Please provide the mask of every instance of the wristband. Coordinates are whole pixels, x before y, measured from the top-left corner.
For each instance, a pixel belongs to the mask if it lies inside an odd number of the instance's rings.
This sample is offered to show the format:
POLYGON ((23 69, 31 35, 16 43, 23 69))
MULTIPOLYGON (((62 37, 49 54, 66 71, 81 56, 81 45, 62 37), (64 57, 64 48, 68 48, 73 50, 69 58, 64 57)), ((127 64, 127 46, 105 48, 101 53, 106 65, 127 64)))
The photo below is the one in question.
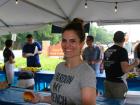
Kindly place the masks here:
POLYGON ((39 101, 40 103, 43 102, 44 97, 40 95, 39 96, 39 101))

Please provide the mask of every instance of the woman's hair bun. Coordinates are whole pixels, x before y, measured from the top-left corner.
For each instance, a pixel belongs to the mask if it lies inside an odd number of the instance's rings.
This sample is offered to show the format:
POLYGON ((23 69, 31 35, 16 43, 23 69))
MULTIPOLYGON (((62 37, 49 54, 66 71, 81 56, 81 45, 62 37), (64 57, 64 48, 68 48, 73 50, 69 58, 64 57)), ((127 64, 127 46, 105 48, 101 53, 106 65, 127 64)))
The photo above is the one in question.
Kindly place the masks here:
POLYGON ((80 18, 74 18, 71 23, 79 23, 83 25, 84 21, 80 18))
POLYGON ((74 30, 77 34, 81 42, 83 42, 85 39, 84 27, 83 23, 85 22, 81 19, 79 18, 74 18, 71 22, 64 27, 62 33, 64 33, 64 31, 69 30, 74 30))

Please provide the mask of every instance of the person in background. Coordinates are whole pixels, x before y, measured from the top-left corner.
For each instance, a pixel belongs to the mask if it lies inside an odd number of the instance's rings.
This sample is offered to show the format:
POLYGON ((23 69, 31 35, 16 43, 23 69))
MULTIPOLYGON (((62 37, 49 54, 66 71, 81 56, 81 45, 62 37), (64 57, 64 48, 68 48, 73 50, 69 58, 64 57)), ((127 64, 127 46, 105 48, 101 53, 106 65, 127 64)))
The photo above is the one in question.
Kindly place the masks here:
POLYGON ((82 56, 84 61, 86 61, 93 69, 94 71, 95 69, 96 75, 97 76, 98 76, 100 72, 100 65, 102 61, 102 56, 101 51, 99 47, 93 44, 94 42, 94 37, 90 35, 86 37, 88 38, 86 40, 87 46, 84 50, 82 56))
POLYGON ((125 43, 124 48, 127 50, 129 59, 132 59, 132 55, 131 57, 132 53, 132 42, 129 41, 129 36, 127 32, 125 35, 125 43))
POLYGON ((12 49, 13 41, 8 39, 8 40, 5 41, 5 48, 3 52, 4 62, 4 70, 6 74, 6 78, 9 86, 11 86, 12 82, 13 84, 14 78, 14 63, 15 63, 14 59, 15 57, 13 51, 12 53, 12 49))
MULTIPOLYGON (((39 58, 39 54, 41 54, 41 50, 42 50, 41 46, 37 41, 36 43, 33 39, 33 36, 30 34, 29 33, 26 37, 27 39, 27 43, 23 46, 22 53, 23 57, 27 58, 27 67, 41 67, 40 61, 39 58)), ((34 78, 34 74, 30 71, 20 71, 18 78, 18 80, 17 87, 29 89, 34 89, 34 83, 35 85, 34 78)))
MULTIPOLYGON (((138 43, 135 48, 134 51, 134 58, 136 58, 140 59, 140 43, 138 43)), ((140 64, 136 67, 138 67, 139 70, 140 68, 140 64)))
POLYGON ((124 48, 123 48, 125 40, 125 33, 121 31, 117 31, 114 35, 113 42, 114 40, 114 45, 107 49, 104 54, 104 67, 106 75, 106 80, 104 82, 105 90, 105 94, 104 92, 105 97, 114 98, 122 98, 126 97, 124 96, 127 91, 127 81, 126 83, 125 73, 127 73, 131 70, 136 66, 139 64, 139 60, 137 58, 133 64, 129 64, 128 60, 128 54, 126 49, 124 48))
POLYGON ((41 67, 40 61, 39 58, 39 54, 41 54, 42 49, 40 44, 37 42, 33 40, 33 36, 30 34, 29 33, 26 37, 27 39, 27 43, 23 46, 22 53, 23 57, 27 58, 27 67, 41 67))
POLYGON ((64 53, 65 61, 66 62, 61 62, 61 63, 57 65, 55 72, 54 77, 51 83, 51 96, 42 96, 38 94, 34 94, 34 97, 32 101, 30 101, 34 103, 41 102, 51 103, 51 105, 96 105, 96 78, 95 73, 89 65, 82 60, 81 55, 81 51, 84 44, 85 36, 82 23, 80 19, 79 22, 74 22, 75 18, 72 22, 67 25, 66 26, 63 30, 62 34, 62 38, 61 45, 64 53))
POLYGON ((105 49, 104 51, 104 46, 100 45, 101 57, 102 60, 100 64, 100 73, 103 74, 104 72, 104 65, 103 65, 104 53, 105 49))

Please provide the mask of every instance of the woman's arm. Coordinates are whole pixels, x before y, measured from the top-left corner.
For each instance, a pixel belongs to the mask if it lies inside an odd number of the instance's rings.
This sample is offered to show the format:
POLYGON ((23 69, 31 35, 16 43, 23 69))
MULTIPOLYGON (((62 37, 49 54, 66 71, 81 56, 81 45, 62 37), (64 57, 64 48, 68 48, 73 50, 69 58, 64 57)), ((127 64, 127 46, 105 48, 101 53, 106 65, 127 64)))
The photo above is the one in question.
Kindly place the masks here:
POLYGON ((139 59, 135 59, 134 63, 130 64, 127 62, 126 61, 122 62, 121 63, 121 67, 124 73, 127 73, 128 72, 138 65, 139 65, 139 61, 140 63, 139 59))
POLYGON ((81 95, 82 99, 82 105, 96 105, 96 89, 94 88, 88 87, 84 87, 86 88, 81 89, 82 97, 81 95))
POLYGON ((47 103, 51 104, 51 96, 41 96, 40 94, 36 94, 32 93, 34 94, 34 98, 30 101, 33 103, 47 103))
POLYGON ((39 102, 43 103, 47 103, 51 104, 51 96, 42 96, 39 101, 39 102))

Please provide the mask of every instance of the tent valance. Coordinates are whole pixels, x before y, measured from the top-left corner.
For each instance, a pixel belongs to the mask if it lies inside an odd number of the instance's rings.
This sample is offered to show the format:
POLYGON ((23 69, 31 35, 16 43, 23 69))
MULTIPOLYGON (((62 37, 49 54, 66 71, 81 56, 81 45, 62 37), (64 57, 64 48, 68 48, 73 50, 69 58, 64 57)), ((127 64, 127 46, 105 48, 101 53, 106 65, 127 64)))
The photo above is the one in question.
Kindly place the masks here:
POLYGON ((14 33, 21 32, 31 30, 36 30, 40 27, 47 24, 51 23, 54 25, 58 24, 62 27, 65 24, 72 20, 73 18, 78 17, 82 18, 85 22, 86 23, 93 21, 91 22, 96 22, 100 25, 109 24, 121 24, 126 23, 124 24, 130 23, 128 24, 135 23, 140 23, 140 13, 139 15, 140 7, 140 0, 89 0, 18 0, 18 4, 16 4, 16 0, 0 0, 0 34, 4 34, 10 32, 16 32, 14 33), (117 1, 117 13, 114 12, 115 4, 117 1), (87 2, 87 8, 85 8, 85 2, 87 2))

